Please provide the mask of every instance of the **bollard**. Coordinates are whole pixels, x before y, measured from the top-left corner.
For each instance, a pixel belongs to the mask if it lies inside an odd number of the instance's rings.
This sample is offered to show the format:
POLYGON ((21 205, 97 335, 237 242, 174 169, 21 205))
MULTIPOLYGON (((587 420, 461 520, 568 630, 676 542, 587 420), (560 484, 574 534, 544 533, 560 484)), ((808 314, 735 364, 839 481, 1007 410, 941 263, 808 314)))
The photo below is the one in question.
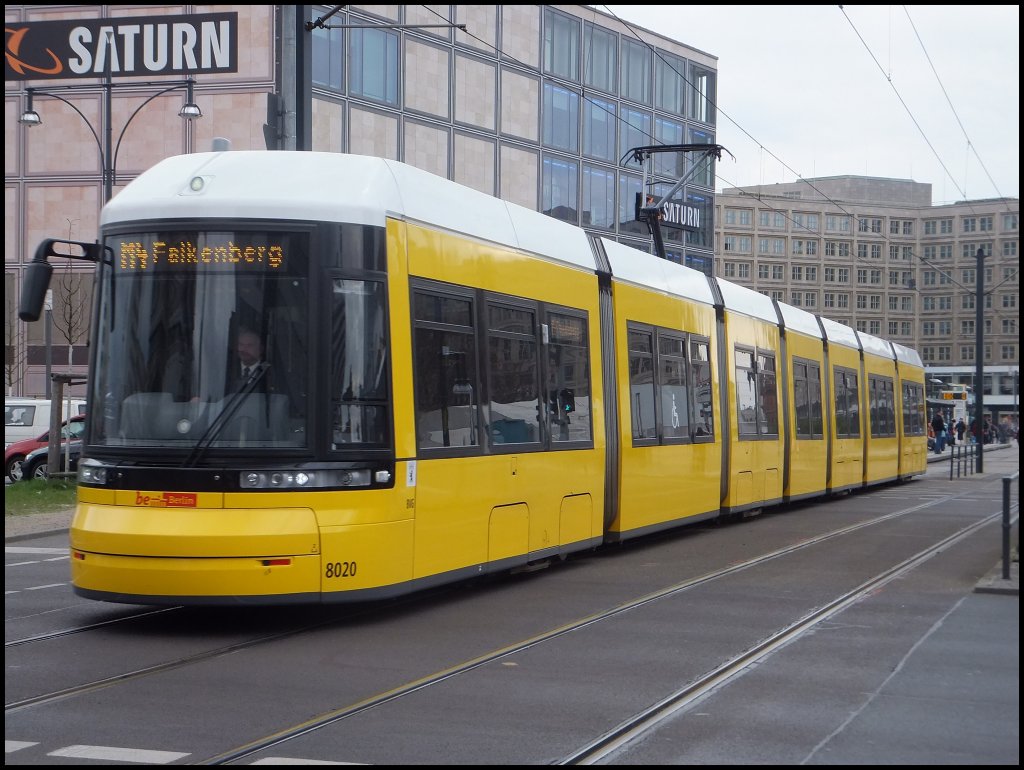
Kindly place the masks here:
POLYGON ((1010 495, 1011 485, 1014 478, 1018 479, 1019 485, 1019 472, 1002 478, 1002 578, 1008 581, 1010 577, 1010 540, 1011 530, 1010 507, 1010 495))

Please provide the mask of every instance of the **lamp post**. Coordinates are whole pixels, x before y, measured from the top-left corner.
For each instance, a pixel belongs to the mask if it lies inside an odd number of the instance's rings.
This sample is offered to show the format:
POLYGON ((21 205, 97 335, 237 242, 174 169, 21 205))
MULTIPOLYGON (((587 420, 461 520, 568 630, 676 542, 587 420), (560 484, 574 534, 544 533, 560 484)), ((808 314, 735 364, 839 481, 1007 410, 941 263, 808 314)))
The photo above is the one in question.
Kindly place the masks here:
POLYGON ((122 141, 129 126, 142 109, 155 98, 174 90, 182 88, 187 88, 186 100, 179 112, 179 117, 189 121, 202 117, 201 110, 194 100, 194 80, 190 78, 182 81, 149 82, 145 83, 113 82, 108 71, 104 83, 97 85, 76 85, 26 88, 26 106, 18 121, 29 128, 41 125, 43 120, 34 108, 34 97, 45 96, 59 100, 73 109, 84 121, 95 139, 100 156, 104 183, 104 202, 112 198, 116 175, 117 158, 122 141), (113 144, 112 109, 112 92, 116 87, 158 86, 162 88, 147 98, 130 116, 121 130, 116 145, 113 144), (104 91, 104 139, 102 143, 96 130, 78 107, 57 92, 89 93, 99 91, 104 91))
POLYGON ((976 451, 977 449, 976 470, 979 474, 983 472, 984 438, 984 385, 983 381, 984 361, 984 258, 985 254, 983 248, 979 246, 976 253, 976 346, 975 399, 976 451))

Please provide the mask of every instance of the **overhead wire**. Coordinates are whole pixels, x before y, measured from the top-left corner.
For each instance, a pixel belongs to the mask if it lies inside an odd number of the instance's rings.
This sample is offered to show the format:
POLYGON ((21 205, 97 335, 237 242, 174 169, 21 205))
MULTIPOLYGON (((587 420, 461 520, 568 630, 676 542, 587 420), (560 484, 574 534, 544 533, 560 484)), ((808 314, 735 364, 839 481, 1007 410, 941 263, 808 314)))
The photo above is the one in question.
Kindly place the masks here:
MULTIPOLYGON (((740 131, 756 144, 761 152, 768 154, 819 195, 821 199, 836 207, 841 213, 850 217, 853 222, 859 224, 862 219, 875 219, 875 217, 857 215, 846 208, 843 203, 834 199, 816 186, 812 180, 804 178, 781 158, 760 142, 726 112, 720 106, 709 94, 705 98, 716 113, 725 117, 740 131)), ((695 86, 684 73, 679 72, 673 62, 663 57, 657 49, 639 35, 632 24, 624 20, 606 6, 601 6, 604 13, 613 18, 640 42, 652 51, 654 56, 659 59, 671 70, 692 90, 695 86)), ((624 120, 618 112, 609 110, 605 107, 603 102, 588 95, 582 81, 585 79, 586 62, 584 58, 584 76, 579 84, 568 83, 565 85, 573 90, 578 85, 581 99, 589 102, 606 113, 619 122, 627 125, 631 128, 648 137, 652 144, 664 144, 650 133, 624 120)), ((944 278, 949 286, 955 286, 962 290, 964 294, 973 294, 977 293, 956 279, 951 273, 947 271, 945 266, 938 264, 917 253, 912 249, 909 256, 926 266, 935 270, 938 277, 944 278)), ((733 185, 734 189, 744 197, 750 197, 759 202, 762 206, 775 213, 782 213, 793 226, 816 236, 821 236, 818 232, 812 230, 805 225, 793 219, 786 210, 775 208, 773 204, 761 196, 760 192, 755 194, 733 185)), ((858 256, 851 251, 851 264, 861 263, 873 269, 878 269, 884 272, 902 268, 898 265, 894 265, 885 261, 883 257, 876 261, 858 256)), ((510 60, 524 67, 529 66, 500 48, 464 29, 462 32, 488 48, 492 49, 499 56, 510 60)), ((920 284, 916 283, 913 287, 907 286, 900 286, 896 287, 886 284, 877 285, 877 291, 880 292, 885 290, 901 292, 914 292, 923 297, 920 284)), ((938 156, 934 149, 898 91, 895 91, 898 97, 933 152, 938 156)), ((893 241, 884 233, 879 233, 882 243, 890 248, 895 245, 902 249, 908 245, 898 241, 893 241)), ((858 291, 857 284, 851 283, 848 289, 842 284, 835 291, 849 291, 854 292, 858 291)), ((421 6, 426 10, 447 21, 443 16, 429 6, 421 6)), ((728 183, 728 180, 723 177, 716 168, 714 176, 728 183)), ((871 292, 871 288, 874 284, 861 286, 862 291, 871 292)), ((939 157, 940 163, 948 175, 949 171, 939 157)), ((797 290, 792 285, 792 281, 787 281, 791 291, 797 290)), ((993 311, 998 317, 999 313, 993 301, 993 311)), ((555 82, 560 82, 559 77, 549 78, 555 82)), ((892 86, 891 78, 886 75, 886 79, 892 86)), ((994 287, 985 293, 990 294, 996 289, 994 287)), ((877 58, 871 53, 872 59, 877 63, 877 58)), ((952 297, 963 296, 954 292, 952 297)), ((929 296, 938 296, 933 294, 929 291, 929 296)), ((857 308, 848 308, 853 312, 857 308)), ((915 316, 921 319, 915 310, 915 316)), ((948 268, 952 271, 957 268, 948 268)), ((886 317, 883 310, 882 316, 886 317)))

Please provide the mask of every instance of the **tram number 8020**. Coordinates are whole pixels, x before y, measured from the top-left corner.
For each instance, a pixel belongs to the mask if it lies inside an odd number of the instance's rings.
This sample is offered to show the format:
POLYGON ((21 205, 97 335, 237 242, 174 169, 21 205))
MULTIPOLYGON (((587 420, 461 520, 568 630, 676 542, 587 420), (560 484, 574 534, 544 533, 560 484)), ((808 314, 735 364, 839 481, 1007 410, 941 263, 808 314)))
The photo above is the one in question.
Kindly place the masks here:
POLYGON ((338 578, 355 577, 357 570, 357 562, 327 562, 325 569, 325 578, 338 578))

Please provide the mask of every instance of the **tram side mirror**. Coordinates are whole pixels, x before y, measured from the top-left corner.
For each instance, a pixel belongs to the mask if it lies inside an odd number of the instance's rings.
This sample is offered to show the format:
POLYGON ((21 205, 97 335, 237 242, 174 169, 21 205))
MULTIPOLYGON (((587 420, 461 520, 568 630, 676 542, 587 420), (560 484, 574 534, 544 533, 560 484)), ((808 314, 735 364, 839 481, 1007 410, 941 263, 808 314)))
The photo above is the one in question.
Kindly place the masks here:
POLYGON ((110 251, 99 244, 59 239, 44 239, 38 247, 32 262, 26 267, 25 280, 19 304, 19 317, 22 321, 31 322, 37 321, 40 317, 53 270, 48 260, 49 257, 59 257, 96 263, 100 262, 104 254, 110 251), (61 252, 54 248, 58 243, 67 248, 61 252))
POLYGON ((19 318, 26 322, 34 322, 38 320, 41 314, 45 298, 50 282, 53 269, 48 261, 32 261, 26 268, 24 283, 19 305, 19 318))

